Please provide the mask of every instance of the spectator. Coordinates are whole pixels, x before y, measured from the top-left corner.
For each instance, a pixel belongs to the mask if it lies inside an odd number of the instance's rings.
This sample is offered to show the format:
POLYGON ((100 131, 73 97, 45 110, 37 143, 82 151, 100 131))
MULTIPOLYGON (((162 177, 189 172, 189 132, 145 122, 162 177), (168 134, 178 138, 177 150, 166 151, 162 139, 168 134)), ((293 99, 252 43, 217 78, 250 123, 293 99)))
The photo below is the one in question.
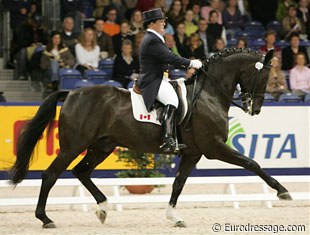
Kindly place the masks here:
POLYGON ((6 100, 3 94, 3 91, 0 91, 0 102, 6 102, 6 100))
POLYGON ((103 32, 103 28, 104 22, 102 19, 96 19, 95 22, 94 26, 96 33, 97 39, 97 43, 100 49, 100 58, 103 59, 107 58, 108 57, 110 58, 114 56, 114 49, 112 39, 110 36, 103 32))
POLYGON ((275 53, 276 56, 281 59, 281 48, 275 45, 276 39, 276 32, 273 30, 267 30, 265 34, 265 45, 264 45, 259 48, 259 52, 263 54, 266 54, 270 49, 274 49, 275 53))
POLYGON ((229 0, 228 3, 227 7, 223 10, 222 15, 223 19, 223 23, 225 27, 227 35, 228 34, 232 34, 230 35, 234 36, 236 32, 240 31, 243 27, 244 25, 244 21, 240 11, 237 6, 237 0, 229 0))
POLYGON ((125 13, 126 19, 130 19, 130 18, 135 10, 136 6, 138 1, 136 0, 127 0, 123 2, 125 5, 126 9, 127 9, 125 13))
POLYGON ((248 6, 248 1, 246 0, 238 0, 238 8, 240 11, 243 18, 245 22, 251 21, 251 17, 249 13, 250 12, 248 6))
POLYGON ((96 7, 94 11, 94 15, 95 19, 100 18, 104 15, 103 14, 105 7, 109 6, 110 2, 110 0, 96 0, 96 7))
POLYGON ((210 12, 212 11, 216 11, 218 15, 217 22, 218 24, 222 25, 223 23, 222 18, 222 14, 220 10, 219 9, 219 4, 220 0, 210 0, 210 6, 205 6, 201 8, 201 17, 205 19, 208 23, 210 20, 209 21, 210 12))
POLYGON ((133 56, 138 62, 139 60, 139 49, 145 34, 144 32, 141 32, 137 33, 134 37, 134 45, 133 56))
POLYGON ((77 33, 73 32, 74 25, 74 21, 72 17, 70 16, 68 16, 64 18, 63 23, 63 29, 61 33, 62 41, 64 45, 64 46, 68 47, 73 55, 75 56, 75 46, 77 42, 79 37, 79 33, 77 33))
POLYGON ((238 39, 235 47, 238 48, 247 48, 248 46, 247 39, 243 37, 242 37, 238 38, 238 39))
POLYGON ((49 73, 48 74, 48 75, 52 85, 52 90, 54 91, 58 90, 59 76, 58 78, 59 69, 65 67, 70 68, 68 67, 73 67, 75 63, 75 60, 69 49, 62 44, 61 35, 59 32, 53 32, 51 36, 51 38, 46 47, 42 55, 41 60, 41 68, 49 73))
POLYGON ((304 53, 300 52, 296 54, 295 60, 295 64, 296 64, 290 72, 290 76, 289 77, 291 90, 297 95, 301 97, 305 96, 306 94, 310 93, 310 70, 309 68, 305 66, 306 62, 306 58, 304 53))
POLYGON ((125 21, 121 23, 120 29, 120 33, 112 37, 113 42, 114 50, 117 55, 120 55, 121 53, 121 49, 123 41, 127 39, 131 41, 133 44, 134 40, 134 36, 130 34, 129 25, 127 21, 125 21))
POLYGON ((179 0, 174 0, 169 9, 167 15, 169 24, 170 24, 176 29, 178 24, 184 20, 184 17, 182 13, 182 8, 181 1, 179 0))
POLYGON ((167 46, 172 52, 173 53, 180 56, 179 52, 178 52, 174 38, 172 34, 165 34, 164 37, 165 39, 165 43, 167 46))
POLYGON ((98 45, 97 44, 95 31, 94 30, 90 28, 85 28, 81 34, 79 42, 75 47, 77 64, 76 68, 82 73, 86 70, 94 70, 98 68, 99 59, 100 53, 100 49, 98 45))
POLYGON ((294 5, 290 5, 288 9, 288 16, 284 17, 283 22, 282 20, 283 31, 286 39, 287 38, 288 38, 292 32, 301 33, 302 33, 302 25, 300 21, 297 16, 297 10, 295 6, 294 5))
POLYGON ((180 22, 180 24, 179 22, 176 28, 176 31, 174 35, 174 40, 175 40, 178 51, 182 57, 185 57, 185 48, 187 43, 187 39, 188 39, 185 33, 185 27, 184 23, 180 22))
POLYGON ((192 35, 191 34, 196 32, 198 28, 196 24, 194 24, 193 19, 193 11, 191 10, 187 10, 185 15, 185 19, 184 23, 185 27, 185 34, 188 36, 192 35))
POLYGON ((275 99, 278 99, 281 94, 288 92, 288 90, 284 72, 281 70, 280 59, 279 57, 275 56, 274 56, 271 61, 272 66, 269 75, 269 79, 267 85, 266 92, 269 93, 275 97, 275 99))
POLYGON ((120 32, 120 25, 116 23, 116 20, 117 12, 115 8, 111 7, 107 12, 106 16, 107 18, 103 26, 103 32, 112 37, 120 32))
POLYGON ((201 17, 200 16, 200 5, 197 1, 196 3, 193 3, 192 8, 191 7, 193 14, 193 21, 197 26, 198 24, 198 23, 201 17))
POLYGON ((215 41, 215 43, 212 48, 212 52, 210 53, 209 54, 209 58, 213 56, 216 53, 224 50, 226 46, 225 41, 221 38, 217 38, 215 41))
POLYGON ((65 17, 70 16, 74 19, 75 24, 74 25, 73 32, 76 33, 80 33, 81 31, 81 24, 82 18, 85 18, 85 14, 83 12, 83 1, 81 0, 60 0, 60 16, 62 21, 63 19, 64 21, 65 17))
POLYGON ((165 23, 165 32, 166 34, 170 34, 174 35, 175 31, 174 33, 174 29, 171 24, 167 21, 165 23))
POLYGON ((266 26, 268 22, 273 21, 276 19, 276 14, 278 1, 281 1, 279 0, 248 0, 249 6, 249 12, 251 12, 251 16, 253 20, 259 21, 265 26, 266 26))
POLYGON ((287 47, 282 50, 282 69, 285 70, 289 70, 293 68, 294 64, 294 57, 298 54, 296 53, 301 52, 305 54, 306 65, 307 64, 309 63, 309 59, 307 55, 307 51, 305 47, 299 45, 300 43, 299 34, 295 33, 292 33, 290 37, 290 46, 287 47))
POLYGON ((209 21, 207 31, 207 35, 210 35, 210 39, 212 40, 210 43, 209 48, 212 48, 215 43, 215 39, 218 38, 222 38, 226 45, 227 40, 226 39, 226 32, 225 27, 221 24, 218 23, 218 11, 212 10, 209 14, 209 21))
POLYGON ((278 2, 276 14, 276 19, 281 22, 284 18, 285 17, 288 15, 288 11, 289 7, 290 6, 296 3, 292 0, 279 0, 278 2))
POLYGON ((310 40, 310 12, 309 7, 310 9, 310 4, 308 0, 299 0, 299 2, 297 12, 297 16, 301 22, 304 29, 305 29, 305 34, 306 32, 308 36, 308 40, 310 40))
POLYGON ((166 0, 155 0, 154 5, 153 9, 154 8, 161 8, 163 12, 166 12, 167 9, 165 8, 167 7, 166 4, 166 0))
POLYGON ((141 31, 144 31, 143 27, 143 23, 142 12, 139 10, 135 10, 132 15, 130 21, 130 30, 132 35, 134 35, 141 31))
POLYGON ((138 0, 137 4, 136 5, 136 9, 140 10, 142 12, 147 11, 153 8, 154 8, 154 6, 155 0, 138 0))
POLYGON ((132 41, 127 39, 125 39, 122 44, 121 49, 121 54, 117 55, 114 62, 113 73, 113 77, 114 79, 122 84, 124 88, 127 88, 128 84, 131 80, 133 80, 138 77, 139 69, 139 61, 135 60, 132 53, 133 53, 132 41))
POLYGON ((189 42, 187 46, 185 48, 185 57, 192 60, 193 59, 199 59, 202 61, 206 59, 206 55, 205 54, 203 45, 201 40, 200 39, 199 34, 195 33, 192 33, 189 37, 189 42))
POLYGON ((202 42, 204 49, 205 56, 207 57, 207 56, 210 50, 211 52, 211 46, 213 45, 214 39, 213 39, 211 34, 210 36, 207 32, 208 25, 205 19, 201 18, 198 23, 198 28, 197 32, 202 42))
POLYGON ((33 52, 36 47, 42 45, 46 45, 47 41, 47 34, 45 30, 42 26, 39 20, 35 21, 32 17, 28 17, 26 21, 21 25, 18 31, 17 38, 17 42, 18 52, 16 55, 16 71, 17 79, 23 80, 27 79, 27 67, 28 57, 30 58, 33 52))
POLYGON ((189 5, 189 0, 181 0, 182 6, 182 12, 184 15, 189 8, 190 4, 189 5))

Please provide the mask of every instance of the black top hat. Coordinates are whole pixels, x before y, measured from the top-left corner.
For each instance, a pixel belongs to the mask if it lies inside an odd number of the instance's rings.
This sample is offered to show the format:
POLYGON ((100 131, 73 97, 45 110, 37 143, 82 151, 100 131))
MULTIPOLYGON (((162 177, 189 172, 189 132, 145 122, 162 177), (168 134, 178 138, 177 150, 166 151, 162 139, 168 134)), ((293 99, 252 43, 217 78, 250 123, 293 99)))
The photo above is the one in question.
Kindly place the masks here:
POLYGON ((161 8, 155 8, 157 9, 152 9, 148 11, 144 11, 143 14, 143 19, 144 23, 152 21, 161 19, 165 19, 164 13, 162 12, 161 8))

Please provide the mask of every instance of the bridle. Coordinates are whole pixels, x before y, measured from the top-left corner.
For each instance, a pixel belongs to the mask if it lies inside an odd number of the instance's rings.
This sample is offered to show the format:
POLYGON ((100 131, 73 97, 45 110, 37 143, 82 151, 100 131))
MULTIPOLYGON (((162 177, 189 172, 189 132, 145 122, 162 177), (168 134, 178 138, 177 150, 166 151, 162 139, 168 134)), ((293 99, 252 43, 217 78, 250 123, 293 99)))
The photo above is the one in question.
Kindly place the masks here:
MULTIPOLYGON (((264 93, 255 93, 257 84, 257 81, 260 75, 263 68, 270 69, 270 65, 264 65, 264 61, 265 57, 263 56, 261 60, 262 61, 256 62, 254 66, 256 70, 255 70, 253 75, 251 81, 250 91, 248 92, 242 93, 241 96, 242 100, 241 105, 233 100, 232 98, 223 91, 221 87, 219 87, 215 80, 215 76, 212 75, 202 67, 200 70, 211 80, 214 85, 230 103, 241 109, 246 113, 252 114, 253 108, 253 102, 255 97, 264 97, 264 93)), ((198 92, 200 94, 202 90, 201 88, 198 92)), ((193 99, 194 105, 195 103, 193 99)), ((196 78, 195 81, 196 83, 196 78)))

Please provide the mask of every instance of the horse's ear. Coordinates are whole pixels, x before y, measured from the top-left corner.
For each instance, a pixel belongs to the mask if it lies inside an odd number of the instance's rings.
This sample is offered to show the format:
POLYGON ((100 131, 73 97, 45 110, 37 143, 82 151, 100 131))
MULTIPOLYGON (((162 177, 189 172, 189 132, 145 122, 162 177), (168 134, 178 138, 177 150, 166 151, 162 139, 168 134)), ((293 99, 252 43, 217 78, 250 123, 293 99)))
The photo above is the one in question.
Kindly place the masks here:
POLYGON ((268 65, 273 57, 274 55, 274 49, 270 49, 267 53, 264 58, 263 64, 266 65, 268 65))

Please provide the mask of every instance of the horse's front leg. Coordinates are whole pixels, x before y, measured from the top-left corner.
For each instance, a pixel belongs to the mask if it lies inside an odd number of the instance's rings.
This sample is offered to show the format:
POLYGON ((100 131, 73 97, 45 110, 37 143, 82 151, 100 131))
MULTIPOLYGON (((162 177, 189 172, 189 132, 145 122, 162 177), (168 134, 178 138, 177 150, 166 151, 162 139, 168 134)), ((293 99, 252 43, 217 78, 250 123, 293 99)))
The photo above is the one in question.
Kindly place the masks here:
POLYGON ((178 198, 181 193, 187 179, 196 163, 200 160, 201 156, 197 156, 182 156, 180 162, 178 171, 175 180, 173 184, 173 189, 169 203, 169 205, 166 211, 166 218, 174 222, 174 226, 179 227, 186 227, 185 223, 183 219, 176 215, 175 207, 177 203, 178 198))

